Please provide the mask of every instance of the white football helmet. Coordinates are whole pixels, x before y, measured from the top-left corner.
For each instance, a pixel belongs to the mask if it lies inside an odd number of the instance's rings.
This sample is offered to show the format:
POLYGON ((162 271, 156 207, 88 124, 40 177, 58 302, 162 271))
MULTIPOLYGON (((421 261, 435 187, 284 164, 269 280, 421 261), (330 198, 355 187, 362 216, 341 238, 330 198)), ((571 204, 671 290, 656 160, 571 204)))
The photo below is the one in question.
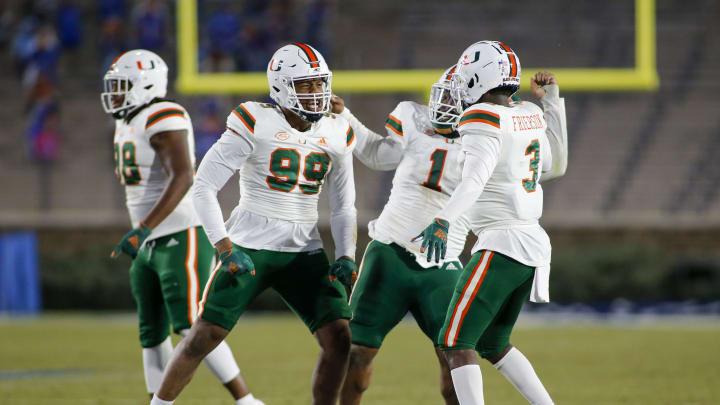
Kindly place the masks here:
POLYGON ((520 84, 521 69, 519 58, 509 47, 498 41, 480 41, 467 48, 459 58, 456 71, 452 79, 452 88, 453 98, 459 103, 461 102, 465 104, 458 104, 460 111, 465 106, 477 103, 482 96, 489 91, 499 87, 508 87, 514 95, 520 84))
POLYGON ((456 102, 451 93, 451 81, 457 65, 453 65, 442 74, 436 83, 432 85, 430 94, 429 107, 430 107, 429 116, 432 126, 436 129, 450 129, 451 125, 459 120, 462 110, 459 110, 456 102))
POLYGON ((136 49, 124 53, 117 57, 104 77, 104 90, 101 94, 101 101, 105 112, 112 114, 117 118, 122 118, 133 108, 146 104, 155 98, 165 97, 167 90, 167 80, 168 68, 165 62, 156 54, 148 50, 136 49))
POLYGON ((294 43, 282 47, 275 52, 268 65, 267 73, 270 93, 270 97, 280 106, 292 110, 304 119, 314 123, 330 110, 330 99, 332 95, 331 85, 332 75, 322 55, 309 45, 302 43, 294 43), (317 93, 296 93, 295 82, 319 78, 323 81, 322 91, 317 93), (300 101, 309 101, 312 109, 306 109, 300 101))

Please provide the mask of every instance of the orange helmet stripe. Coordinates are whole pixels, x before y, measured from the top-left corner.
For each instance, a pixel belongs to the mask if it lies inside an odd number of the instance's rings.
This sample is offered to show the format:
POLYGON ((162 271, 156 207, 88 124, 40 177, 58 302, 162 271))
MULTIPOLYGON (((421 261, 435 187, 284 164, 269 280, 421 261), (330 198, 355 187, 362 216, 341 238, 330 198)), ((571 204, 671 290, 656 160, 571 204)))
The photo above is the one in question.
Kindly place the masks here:
POLYGON ((295 45, 302 49, 307 56, 310 62, 311 66, 315 68, 319 67, 319 62, 318 58, 313 50, 308 45, 301 43, 294 43, 294 45, 295 45))
POLYGON ((515 56, 514 51, 507 46, 501 42, 497 42, 499 46, 503 48, 507 53, 508 51, 508 58, 511 65, 511 71, 510 76, 512 77, 516 77, 517 75, 517 60, 515 56))
POLYGON ((452 74, 455 73, 456 69, 456 64, 455 67, 454 65, 450 71, 449 70, 447 77, 446 75, 446 80, 450 81, 451 79, 452 81, 452 74))

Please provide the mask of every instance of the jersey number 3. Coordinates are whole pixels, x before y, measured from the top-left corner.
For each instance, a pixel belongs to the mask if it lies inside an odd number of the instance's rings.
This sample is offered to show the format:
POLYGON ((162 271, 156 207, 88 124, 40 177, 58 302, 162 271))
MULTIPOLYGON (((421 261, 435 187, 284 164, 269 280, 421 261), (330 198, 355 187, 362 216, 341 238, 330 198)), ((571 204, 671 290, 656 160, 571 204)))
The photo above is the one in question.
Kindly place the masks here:
POLYGON ((141 181, 141 177, 139 169, 136 162, 136 153, 135 144, 132 142, 127 142, 122 145, 122 149, 116 142, 114 145, 114 155, 116 176, 120 179, 121 183, 127 185, 138 185, 141 181))
MULTIPOLYGON (((267 176, 267 184, 271 189, 284 192, 291 192, 299 182, 299 173, 301 165, 301 157, 298 151, 294 149, 283 148, 279 148, 272 152, 270 159, 270 171, 273 176, 267 176)), ((300 184, 299 187, 302 193, 307 194, 317 194, 324 178, 328 170, 330 162, 330 157, 326 153, 312 152, 305 156, 303 175, 309 184, 300 184)))
POLYGON ((525 151, 525 155, 527 156, 532 154, 533 156, 530 161, 529 165, 529 169, 532 173, 532 177, 521 180, 523 187, 528 193, 535 192, 537 183, 538 176, 540 146, 538 140, 533 140, 527 147, 525 151))

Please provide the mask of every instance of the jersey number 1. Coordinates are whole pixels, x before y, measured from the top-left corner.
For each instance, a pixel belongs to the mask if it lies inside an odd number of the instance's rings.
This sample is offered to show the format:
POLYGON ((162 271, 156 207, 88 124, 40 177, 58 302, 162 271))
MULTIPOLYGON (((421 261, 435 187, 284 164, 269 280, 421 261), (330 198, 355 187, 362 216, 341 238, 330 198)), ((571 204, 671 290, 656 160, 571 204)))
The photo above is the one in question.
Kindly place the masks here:
MULTIPOLYGON (((301 164, 301 157, 298 151, 294 149, 283 148, 279 148, 272 152, 270 159, 270 171, 273 176, 267 176, 266 180, 269 187, 274 190, 285 192, 290 192, 299 183, 299 172, 301 164)), ((330 165, 330 157, 326 153, 312 152, 305 157, 305 162, 303 175, 307 181, 315 183, 313 184, 300 184, 299 187, 302 193, 307 194, 317 194, 330 165)))
POLYGON ((422 185, 433 190, 441 192, 442 188, 439 184, 443 173, 445 161, 447 156, 447 150, 443 149, 437 149, 430 155, 430 160, 432 161, 432 165, 426 181, 422 185))

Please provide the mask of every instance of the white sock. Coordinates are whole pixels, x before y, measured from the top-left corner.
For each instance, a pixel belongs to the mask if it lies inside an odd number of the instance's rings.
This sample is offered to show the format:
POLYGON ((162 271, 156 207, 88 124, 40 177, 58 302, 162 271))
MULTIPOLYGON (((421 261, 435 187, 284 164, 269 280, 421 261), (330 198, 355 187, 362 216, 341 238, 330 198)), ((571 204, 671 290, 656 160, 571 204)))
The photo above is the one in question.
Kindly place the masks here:
POLYGON ((224 384, 228 383, 239 375, 240 370, 234 358, 231 350, 228 344, 223 340, 216 348, 207 355, 203 361, 210 371, 224 384))
POLYGON ((155 394, 151 400, 151 401, 150 405, 172 405, 174 401, 166 401, 159 398, 158 398, 155 394))
MULTIPOLYGON (((239 375, 240 370, 234 358, 231 350, 228 344, 223 340, 219 345, 204 358, 203 361, 210 371, 224 384, 228 383, 239 375)), ((184 338, 189 331, 187 330, 183 330, 179 332, 184 338)))
POLYGON ((236 401, 236 405, 260 405, 260 404, 264 405, 263 403, 255 398, 252 393, 248 393, 247 395, 237 400, 236 401))
POLYGON ((459 367, 451 370, 451 375, 456 395, 460 405, 484 405, 483 388, 481 371, 479 365, 474 364, 459 367))
POLYGON ((493 365, 528 401, 531 405, 552 405, 553 402, 529 361, 520 351, 513 347, 503 358, 493 365))
POLYGON ((145 380, 148 393, 155 393, 159 388, 162 381, 163 374, 165 367, 170 359, 173 351, 173 345, 169 336, 167 339, 157 346, 142 349, 142 353, 144 369, 145 380))

